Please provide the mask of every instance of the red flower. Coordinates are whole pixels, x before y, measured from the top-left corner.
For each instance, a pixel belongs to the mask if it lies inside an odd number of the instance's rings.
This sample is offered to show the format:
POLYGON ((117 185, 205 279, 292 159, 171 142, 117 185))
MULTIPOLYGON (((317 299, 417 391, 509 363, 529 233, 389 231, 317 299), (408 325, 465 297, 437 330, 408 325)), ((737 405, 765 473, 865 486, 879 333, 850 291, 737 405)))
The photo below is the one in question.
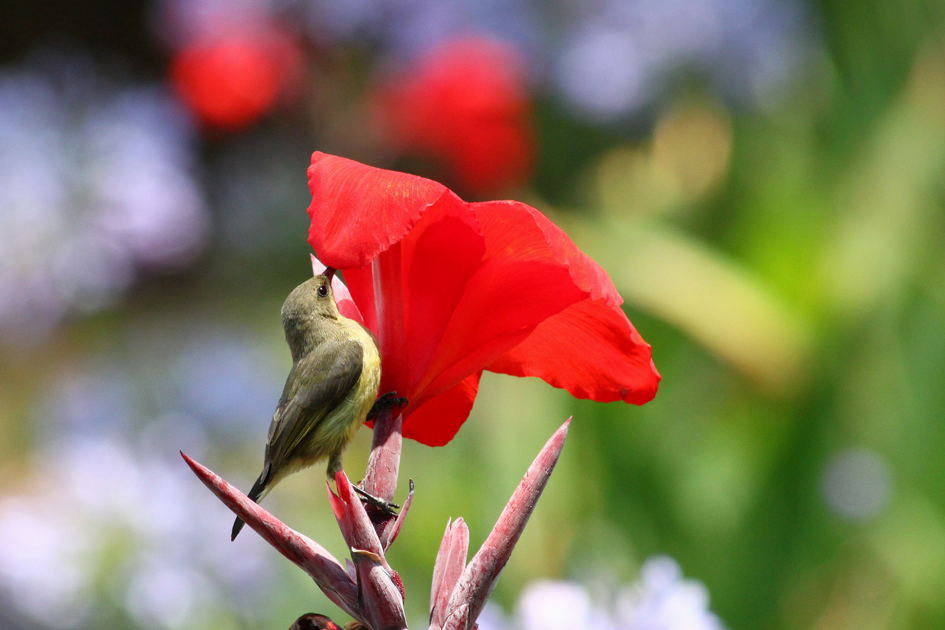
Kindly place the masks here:
POLYGON ((273 107, 280 96, 292 90, 300 77, 301 67, 301 54, 292 40, 273 27, 260 27, 250 30, 235 30, 224 35, 200 38, 188 44, 178 52, 172 61, 171 79, 180 97, 202 123, 210 127, 230 131, 238 131, 255 123, 273 107))
POLYGON ((622 300, 604 270, 580 251, 568 237, 537 210, 517 201, 466 203, 442 185, 420 177, 374 168, 336 156, 314 153, 308 175, 313 197, 309 241, 323 263, 342 270, 352 297, 368 327, 379 336, 383 365, 381 392, 396 391, 410 400, 404 412, 404 435, 429 445, 444 445, 454 436, 471 411, 482 369, 518 376, 535 376, 578 397, 643 404, 655 396, 659 379, 649 348, 620 309, 622 300))
POLYGON ((497 42, 475 37, 453 41, 433 50, 413 67, 388 81, 375 93, 375 107, 383 133, 397 150, 444 163, 451 179, 464 189, 477 194, 495 192, 524 182, 530 174, 534 160, 534 139, 529 118, 529 102, 521 60, 514 50, 497 42))

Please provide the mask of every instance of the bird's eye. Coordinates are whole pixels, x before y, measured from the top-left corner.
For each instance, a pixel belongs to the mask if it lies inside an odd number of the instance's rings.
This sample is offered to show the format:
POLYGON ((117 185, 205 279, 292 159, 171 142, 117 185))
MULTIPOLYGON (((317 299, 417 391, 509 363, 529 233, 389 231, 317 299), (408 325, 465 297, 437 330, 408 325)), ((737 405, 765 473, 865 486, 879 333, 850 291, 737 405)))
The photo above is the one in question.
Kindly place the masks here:
POLYGON ((328 293, 328 289, 327 285, 320 285, 317 290, 317 295, 320 297, 327 297, 328 293))

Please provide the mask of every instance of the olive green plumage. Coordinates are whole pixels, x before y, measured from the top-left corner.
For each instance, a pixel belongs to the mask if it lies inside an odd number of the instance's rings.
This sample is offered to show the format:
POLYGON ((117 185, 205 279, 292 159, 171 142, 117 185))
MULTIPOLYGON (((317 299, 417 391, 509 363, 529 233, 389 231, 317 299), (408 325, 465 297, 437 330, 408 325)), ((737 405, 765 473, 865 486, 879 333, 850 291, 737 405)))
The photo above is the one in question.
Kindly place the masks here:
MULTIPOLYGON (((330 269, 294 288, 282 306, 282 320, 293 364, 269 428, 263 469, 248 496, 257 503, 284 477, 327 458, 329 478, 341 469, 341 454, 364 422, 376 399, 381 375, 380 358, 375 338, 365 327, 339 313, 331 288, 331 280, 334 270, 330 269)), ((233 540, 242 528, 244 522, 237 517, 231 535, 233 540)))

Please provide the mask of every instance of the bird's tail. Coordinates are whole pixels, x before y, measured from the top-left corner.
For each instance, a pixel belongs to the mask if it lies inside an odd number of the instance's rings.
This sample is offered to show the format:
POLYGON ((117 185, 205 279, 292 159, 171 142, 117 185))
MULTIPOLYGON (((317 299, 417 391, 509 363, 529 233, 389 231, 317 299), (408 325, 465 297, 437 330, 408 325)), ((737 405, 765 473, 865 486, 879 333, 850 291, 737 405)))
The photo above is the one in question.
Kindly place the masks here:
MULTIPOLYGON (((257 479, 247 496, 252 500, 257 503, 263 499, 268 493, 270 489, 269 481, 268 477, 269 467, 267 466, 257 479)), ((237 517, 232 528, 231 541, 235 539, 245 524, 241 518, 237 517)))

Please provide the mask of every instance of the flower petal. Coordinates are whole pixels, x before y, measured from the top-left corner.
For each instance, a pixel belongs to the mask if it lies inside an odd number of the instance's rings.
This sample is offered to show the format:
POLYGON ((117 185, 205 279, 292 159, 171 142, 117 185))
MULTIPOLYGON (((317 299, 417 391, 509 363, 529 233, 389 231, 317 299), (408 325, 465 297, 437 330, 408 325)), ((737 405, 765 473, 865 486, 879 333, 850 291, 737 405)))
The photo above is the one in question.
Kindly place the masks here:
POLYGON ((455 435, 468 417, 477 393, 481 374, 480 370, 437 396, 429 400, 404 420, 404 436, 430 446, 442 446, 449 442, 455 435))
POLYGON ((486 239, 489 255, 497 255, 521 249, 523 254, 534 260, 540 260, 561 265, 567 268, 573 282, 596 300, 603 299, 610 305, 620 305, 623 301, 606 272, 591 258, 582 252, 565 233, 538 210, 521 202, 511 201, 493 201, 471 204, 486 239))
POLYGON ((465 292, 468 281, 480 265, 485 251, 485 244, 474 215, 470 212, 466 203, 451 193, 429 209, 402 243, 402 278, 404 285, 405 331, 405 346, 410 352, 410 383, 415 384, 420 380, 452 317, 465 292))
POLYGON ((526 339, 541 322, 595 293, 604 296, 607 287, 599 281, 604 272, 578 250, 569 240, 535 209, 518 202, 470 204, 479 221, 486 247, 483 263, 467 283, 466 290, 411 401, 421 404, 470 374, 482 369, 526 339))
POLYGON ((404 239, 379 255, 370 266, 343 272, 353 297, 364 313, 365 324, 375 332, 379 339, 385 369, 382 375, 381 391, 396 391, 412 399, 417 390, 414 386, 421 378, 427 365, 464 293, 468 279, 480 265, 485 248, 477 223, 467 204, 450 192, 428 207, 421 218, 404 239))
POLYGON ((489 366, 490 371, 517 376, 536 376, 556 387, 564 389, 576 397, 604 402, 622 400, 629 403, 644 404, 655 396, 660 378, 651 358, 651 348, 639 335, 619 306, 609 306, 603 301, 587 299, 542 322, 528 338, 489 366))
POLYGON ((344 158, 315 152, 308 170, 309 187, 314 197, 308 211, 311 221, 309 241, 324 264, 340 269, 361 268, 406 235, 418 220, 426 208, 448 191, 445 187, 431 180, 407 174, 375 168, 344 158))
MULTIPOLYGON (((336 274, 333 276, 331 284, 333 294, 338 310, 343 316, 363 324, 364 322, 363 318, 347 287, 336 274)), ((313 272, 315 276, 322 274, 326 270, 326 266, 319 261, 314 255, 310 255, 312 264, 313 272)))
POLYGON ((360 268, 344 269, 342 273, 350 295, 357 306, 362 317, 362 323, 376 334, 378 329, 377 314, 374 296, 374 280, 373 267, 370 263, 360 268))

